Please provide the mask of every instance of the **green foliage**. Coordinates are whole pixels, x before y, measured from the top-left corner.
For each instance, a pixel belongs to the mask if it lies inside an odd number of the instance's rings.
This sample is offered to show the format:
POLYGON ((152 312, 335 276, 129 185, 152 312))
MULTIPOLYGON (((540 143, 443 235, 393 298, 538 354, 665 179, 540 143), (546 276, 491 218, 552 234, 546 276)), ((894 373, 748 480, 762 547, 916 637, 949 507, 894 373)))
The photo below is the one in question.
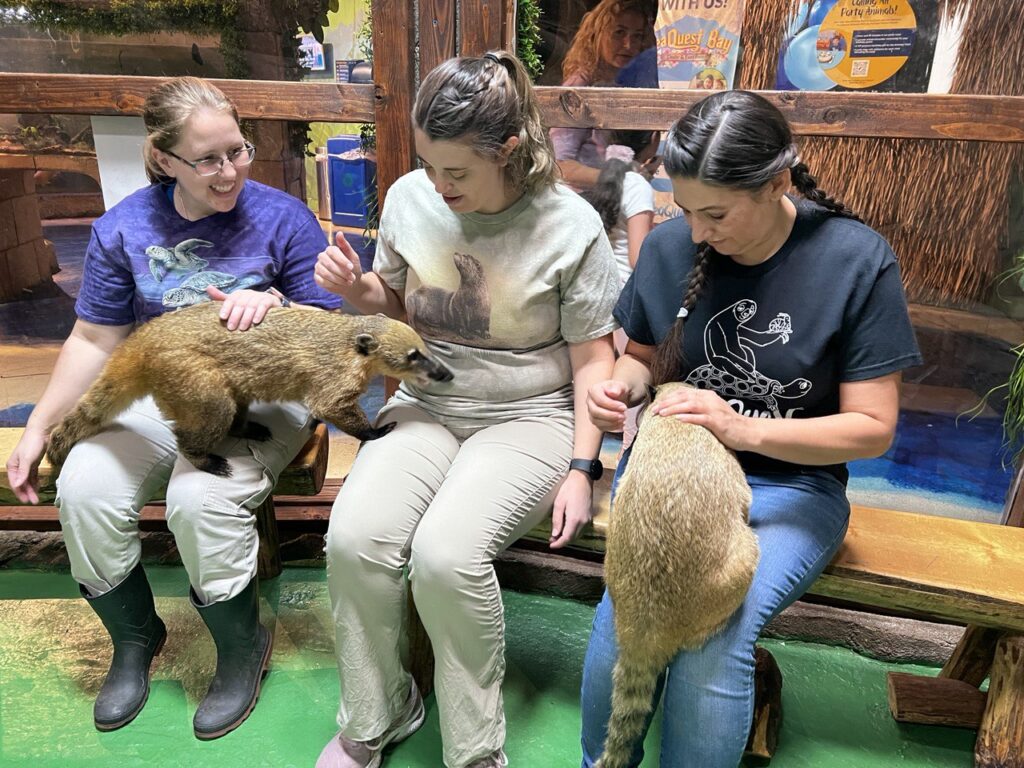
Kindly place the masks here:
MULTIPOLYGON (((1003 444, 1013 467, 1020 467, 1024 454, 1024 343, 1009 350, 1014 357, 1012 368, 1006 383, 989 390, 977 405, 965 414, 973 418, 981 413, 994 393, 1002 391, 1005 396, 1005 410, 1003 416, 1003 444)), ((1024 291, 1024 251, 1020 251, 1014 259, 1014 265, 1000 277, 998 286, 1013 281, 1024 291)))
POLYGON ((23 22, 67 31, 78 31, 111 35, 172 30, 186 31, 195 33, 213 30, 224 30, 231 26, 238 7, 237 1, 218 2, 214 0, 114 0, 103 6, 78 5, 50 0, 25 0, 21 2, 0 4, 2 10, 24 7, 28 14, 21 17, 23 22))
POLYGON ((517 4, 517 56, 523 63, 531 78, 536 79, 543 70, 543 63, 540 58, 537 50, 541 42, 539 23, 541 12, 537 0, 519 0, 517 4))

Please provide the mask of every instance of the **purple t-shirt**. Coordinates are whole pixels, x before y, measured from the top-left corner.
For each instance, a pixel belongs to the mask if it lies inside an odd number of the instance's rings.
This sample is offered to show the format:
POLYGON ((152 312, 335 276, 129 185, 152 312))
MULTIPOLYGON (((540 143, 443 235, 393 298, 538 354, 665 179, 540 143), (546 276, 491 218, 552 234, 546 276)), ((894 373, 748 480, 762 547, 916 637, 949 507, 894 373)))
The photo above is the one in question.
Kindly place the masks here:
POLYGON ((265 290, 273 285, 294 302, 330 309, 339 307, 342 299, 316 286, 313 277, 317 255, 328 243, 315 215, 301 201, 281 191, 247 179, 233 210, 188 222, 176 212, 167 186, 153 185, 134 192, 94 222, 75 311, 82 320, 103 325, 122 325, 144 322, 167 311, 209 300, 205 288, 212 284, 227 293, 242 289, 265 290))

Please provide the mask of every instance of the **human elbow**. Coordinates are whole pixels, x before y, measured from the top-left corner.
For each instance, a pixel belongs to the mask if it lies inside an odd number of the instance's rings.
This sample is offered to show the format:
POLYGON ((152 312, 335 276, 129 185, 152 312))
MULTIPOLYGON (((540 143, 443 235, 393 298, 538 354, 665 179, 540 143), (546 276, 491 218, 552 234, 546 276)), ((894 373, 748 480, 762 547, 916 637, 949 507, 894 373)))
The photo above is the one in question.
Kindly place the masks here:
POLYGON ((882 424, 876 423, 875 428, 865 435, 864 446, 864 454, 858 458, 870 459, 880 457, 888 451, 894 441, 895 433, 895 427, 882 424))

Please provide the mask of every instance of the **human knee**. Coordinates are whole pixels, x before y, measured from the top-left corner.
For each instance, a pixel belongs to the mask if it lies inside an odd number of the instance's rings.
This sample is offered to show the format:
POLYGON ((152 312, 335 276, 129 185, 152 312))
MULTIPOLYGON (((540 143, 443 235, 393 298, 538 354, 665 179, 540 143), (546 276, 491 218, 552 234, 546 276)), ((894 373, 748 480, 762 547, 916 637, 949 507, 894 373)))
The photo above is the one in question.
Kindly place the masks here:
POLYGON ((410 580, 414 589, 425 587, 435 591, 457 590, 465 586, 467 582, 483 575, 489 568, 472 553, 431 536, 422 536, 418 532, 412 543, 410 559, 410 580))
POLYGON ((120 512, 126 516, 131 503, 131 499, 117 499, 117 493, 111 487, 110 480, 102 473, 85 471, 84 467, 75 467, 67 463, 61 473, 58 484, 58 500, 57 504, 62 525, 76 526, 83 522, 93 522, 116 515, 120 512))

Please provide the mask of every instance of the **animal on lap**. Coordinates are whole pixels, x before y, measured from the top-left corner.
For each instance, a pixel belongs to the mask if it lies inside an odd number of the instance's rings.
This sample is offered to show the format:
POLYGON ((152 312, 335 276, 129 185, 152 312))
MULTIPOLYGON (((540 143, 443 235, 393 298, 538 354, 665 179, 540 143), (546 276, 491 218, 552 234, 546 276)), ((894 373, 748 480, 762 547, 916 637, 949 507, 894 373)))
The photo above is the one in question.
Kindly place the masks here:
POLYGON ((357 401, 375 374, 404 379, 450 381, 453 375, 429 354, 420 336, 406 324, 383 316, 357 316, 295 308, 273 308, 262 322, 243 332, 229 331, 219 317, 219 303, 203 303, 158 317, 137 329, 116 348, 99 377, 50 435, 46 454, 55 467, 63 463, 74 444, 98 433, 133 402, 150 394, 166 419, 173 420, 180 453, 200 470, 227 477, 231 473, 227 460, 211 451, 227 435, 262 441, 272 437, 267 427, 246 420, 247 406, 254 401, 303 401, 314 417, 330 423, 360 440, 372 440, 391 431, 393 423, 372 427, 357 401))
MULTIPOLYGON (((625 767, 650 711, 658 677, 680 650, 697 649, 725 625, 747 595, 759 558, 757 539, 748 524, 751 491, 736 457, 706 428, 669 417, 647 414, 641 421, 630 459, 615 494, 605 556, 605 577, 614 607, 619 654, 613 674, 612 712, 603 754, 595 768, 625 767)), ((663 398, 686 384, 669 383, 658 386, 654 404, 663 398)))

